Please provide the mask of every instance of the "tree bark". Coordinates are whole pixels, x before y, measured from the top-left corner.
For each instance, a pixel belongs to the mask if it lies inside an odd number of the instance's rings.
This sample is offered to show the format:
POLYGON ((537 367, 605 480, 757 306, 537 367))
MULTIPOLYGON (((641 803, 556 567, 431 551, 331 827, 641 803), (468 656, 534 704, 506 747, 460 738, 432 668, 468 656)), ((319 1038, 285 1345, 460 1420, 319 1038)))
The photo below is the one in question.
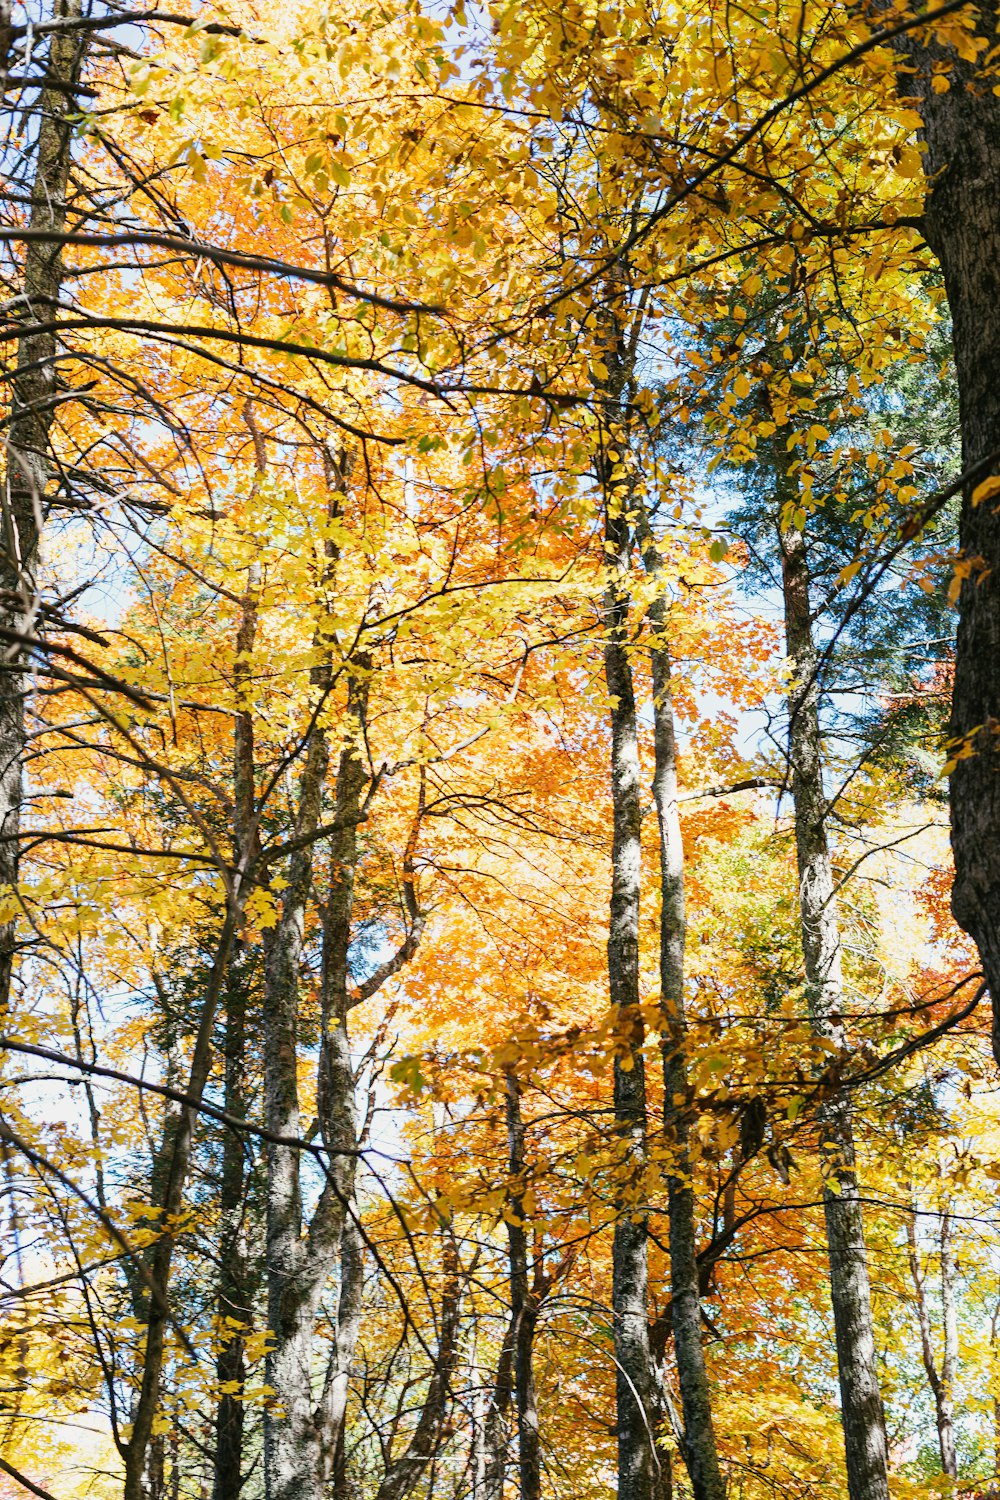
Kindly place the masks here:
MULTIPOLYGON (((216 1362, 216 1373, 221 1389, 216 1415, 216 1440, 213 1461, 213 1500, 238 1500, 242 1488, 244 1408, 241 1398, 246 1374, 245 1355, 245 1330, 251 1322, 245 1240, 245 1201, 244 1140, 237 1131, 228 1130, 224 1139, 219 1205, 222 1225, 219 1258, 218 1314, 220 1322, 220 1346, 216 1362)), ((228 1114, 241 1119, 246 1117, 246 1095, 243 1085, 246 1066, 246 1001, 241 946, 237 941, 228 979, 226 996, 224 1108, 228 1114)))
POLYGON ((952 1247, 950 1210, 946 1207, 942 1215, 940 1230, 940 1257, 942 1312, 944 1337, 941 1378, 941 1400, 938 1410, 938 1426, 943 1472, 955 1480, 958 1474, 954 1415, 954 1388, 958 1355, 958 1332, 955 1287, 955 1266, 952 1247))
MULTIPOLYGON (((32 323, 49 324, 63 284, 62 244, 30 240, 26 247, 22 290, 25 330, 18 340, 7 439, 2 536, 0 540, 0 628, 21 634, 30 631, 34 603, 39 536, 50 471, 49 440, 54 412, 51 399, 55 391, 57 338, 54 331, 32 332, 32 323)), ((88 34, 58 30, 51 37, 45 71, 49 84, 42 90, 37 109, 38 128, 29 225, 34 230, 63 233, 67 226, 67 195, 72 152, 73 118, 80 109, 76 94, 88 34)), ((0 887, 15 887, 18 879, 23 760, 25 742, 23 652, 18 644, 3 638, 0 649, 0 887)), ((14 920, 0 924, 0 1016, 7 1012, 16 944, 14 920)), ((81 0, 55 0, 53 19, 75 20, 81 16, 81 0)))
POLYGON ((639 989, 639 931, 641 856, 640 766, 632 669, 628 654, 629 586, 629 534, 625 499, 605 477, 605 541, 610 577, 604 600, 606 627, 604 658, 611 717, 611 784, 613 811, 612 884, 608 946, 609 987, 621 1051, 614 1061, 614 1108, 616 1131, 621 1143, 621 1183, 613 1243, 612 1296, 615 1353, 619 1500, 651 1500, 655 1493, 654 1390, 648 1323, 648 1237, 644 1175, 646 1163, 646 1095, 643 1052, 644 1032, 639 989))
POLYGON ((160 1209, 163 1231, 154 1246, 148 1263, 148 1281, 151 1287, 140 1387, 134 1411, 131 1436, 126 1446, 124 1500, 143 1500, 144 1482, 153 1425, 159 1402, 169 1312, 168 1293, 175 1241, 170 1224, 182 1208, 198 1106, 208 1081, 211 1064, 213 1031, 218 1005, 229 968, 231 948, 238 927, 245 888, 239 877, 228 895, 227 911, 206 988, 185 1092, 193 1102, 181 1108, 178 1118, 167 1126, 160 1161, 166 1165, 164 1188, 156 1206, 160 1209))
POLYGON ((518 1416, 518 1463, 520 1500, 541 1500, 541 1471, 539 1429, 533 1366, 534 1341, 539 1309, 537 1298, 529 1276, 529 1255, 523 1196, 525 1167, 524 1128, 520 1105, 520 1090, 515 1074, 510 1070, 506 1076, 506 1113, 510 1174, 515 1185, 508 1208, 507 1217, 513 1338, 514 1383, 518 1416))
POLYGON ((513 1397, 513 1372, 516 1320, 512 1307, 511 1314, 501 1347, 493 1388, 484 1424, 483 1443, 482 1487, 484 1500, 503 1500, 508 1439, 507 1420, 513 1397))
MULTIPOLYGON (((339 762, 335 818, 344 826, 335 834, 331 854, 331 883, 325 916, 317 1112, 328 1159, 327 1179, 308 1228, 304 1235, 298 1148, 270 1145, 268 1156, 268 1307, 274 1343, 267 1360, 267 1373, 283 1411, 265 1416, 265 1477, 268 1500, 319 1500, 332 1471, 345 1404, 351 1348, 335 1348, 319 1404, 313 1394, 314 1332, 320 1301, 343 1247, 358 1263, 348 1267, 343 1326, 338 1326, 338 1342, 346 1338, 355 1318, 356 1274, 360 1276, 360 1250, 345 1227, 353 1213, 358 1134, 347 1020, 348 954, 352 918, 358 817, 366 775, 360 752, 367 701, 369 661, 357 661, 349 688, 346 743, 339 762)), ((280 921, 269 958, 265 989, 265 1086, 269 1128, 282 1134, 298 1136, 298 976, 306 909, 312 878, 311 844, 294 856, 280 921)), ((315 728, 303 775, 297 824, 299 837, 312 833, 319 824, 322 788, 328 757, 325 732, 315 728)))
MULTIPOLYGON (((653 633, 651 651, 654 727, 654 768, 653 791, 659 830, 661 900, 660 929, 660 972, 663 1018, 664 1126, 668 1144, 674 1149, 673 1166, 668 1181, 668 1210, 672 1328, 684 1427, 683 1453, 695 1500, 725 1500, 725 1483, 720 1469, 712 1415, 710 1387, 701 1336, 701 1303, 696 1235, 695 1202, 689 1145, 689 1086, 686 1053, 687 1039, 684 992, 684 970, 686 926, 683 842, 678 809, 677 753, 665 600, 661 588, 648 610, 653 633)), ((660 582, 663 567, 647 522, 642 525, 643 562, 650 576, 660 582)))
MULTIPOLYGON (((964 578, 959 595, 955 672, 950 729, 952 740, 951 815, 955 876, 951 905, 957 922, 977 943, 993 1002, 993 1050, 1000 1064, 1000 670, 1000 493, 974 504, 973 491, 988 475, 1000 475, 1000 99, 993 92, 995 74, 978 80, 976 66, 912 33, 896 43, 906 65, 899 78, 899 91, 916 102, 923 121, 927 191, 922 229, 942 268, 952 319, 964 472, 972 472, 961 497, 960 540, 964 578), (946 62, 950 87, 941 94, 932 87, 933 63, 946 62)), ((995 11, 985 4, 962 11, 986 44, 979 56, 991 56, 1000 39, 995 11)))
POLYGON ((954 1426, 954 1381, 957 1358, 957 1324, 954 1282, 954 1264, 951 1251, 950 1213, 946 1210, 942 1216, 940 1238, 941 1291, 944 1332, 944 1346, 940 1372, 935 1358, 929 1302, 916 1231, 916 1210, 907 1219, 908 1260, 915 1291, 922 1360, 934 1401, 942 1472, 952 1479, 957 1478, 957 1461, 954 1426))
MULTIPOLYGON (((779 522, 786 642, 795 678, 788 693, 790 758, 798 869, 800 918, 810 1020, 815 1035, 841 1048, 843 998, 840 931, 836 908, 833 870, 828 846, 818 705, 817 656, 813 638, 806 545, 803 532, 779 522)), ((824 1159, 824 1203, 849 1494, 851 1500, 888 1500, 887 1445, 883 1410, 877 1375, 867 1260, 849 1101, 836 1092, 820 1106, 821 1148, 824 1159)))
MULTIPOLYGON (((213 1463, 213 1500, 239 1500, 243 1479, 244 1404, 241 1398, 245 1375, 245 1331, 251 1317, 245 1242, 245 1143, 239 1132, 227 1130, 224 1137, 220 1199, 221 1231, 218 1309, 221 1330, 216 1372, 222 1390, 216 1415, 216 1442, 213 1463)), ((258 578, 256 566, 251 565, 238 626, 234 664, 234 694, 237 708, 234 730, 234 781, 235 841, 238 864, 254 867, 259 853, 255 781, 255 751, 252 700, 252 655, 256 639, 258 578)), ((240 938, 236 938, 226 991, 224 1108, 228 1114, 241 1119, 246 1117, 246 956, 240 938)), ((248 409, 248 417, 258 450, 258 478, 265 468, 262 445, 248 409)))
POLYGON ((376 1495, 376 1500, 406 1500, 436 1455, 446 1417, 453 1375, 457 1363, 459 1318, 461 1303, 461 1280, 457 1245, 450 1224, 443 1227, 443 1282, 440 1319, 440 1332, 437 1354, 417 1424, 403 1453, 389 1463, 376 1495))

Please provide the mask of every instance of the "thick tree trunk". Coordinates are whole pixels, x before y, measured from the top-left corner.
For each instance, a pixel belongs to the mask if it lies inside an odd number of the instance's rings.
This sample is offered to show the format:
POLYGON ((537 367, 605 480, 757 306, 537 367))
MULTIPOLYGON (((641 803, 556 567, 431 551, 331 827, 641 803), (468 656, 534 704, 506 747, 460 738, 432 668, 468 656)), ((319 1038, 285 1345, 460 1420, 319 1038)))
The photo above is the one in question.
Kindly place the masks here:
MULTIPOLYGON (((53 331, 32 333, 32 323, 49 324, 64 281, 61 243, 33 241, 26 246, 22 294, 25 331, 18 341, 7 440, 2 533, 0 537, 0 628, 19 634, 30 632, 40 528, 50 470, 49 445, 56 380, 57 337, 53 331)), ((63 233, 67 226, 67 199, 74 119, 80 107, 75 91, 83 60, 86 34, 69 31, 52 35, 45 70, 50 85, 42 90, 37 109, 38 129, 29 221, 31 229, 63 233)), ((23 756, 25 680, 21 669, 22 651, 15 641, 0 638, 0 887, 15 887, 18 879, 23 756)), ((0 1015, 8 1008, 15 944, 15 922, 0 924, 0 1015)), ((53 19, 74 20, 81 16, 81 0, 55 0, 53 19)))
POLYGON ((612 879, 608 955, 610 998, 616 1017, 620 1053, 614 1060, 614 1108, 616 1128, 621 1145, 621 1186, 613 1243, 612 1296, 615 1346, 619 1500, 652 1500, 656 1487, 656 1457, 654 1445, 654 1386, 647 1311, 648 1239, 644 1175, 646 1163, 646 1096, 643 1052, 644 1032, 639 989, 640 834, 641 826, 640 773, 633 679, 627 644, 629 609, 628 574, 629 542, 625 497, 606 484, 606 550, 612 577, 605 594, 606 638, 604 653, 606 679, 611 705, 611 784, 613 811, 612 879))
MULTIPOLYGON (((952 317, 964 471, 973 471, 962 498, 960 540, 966 575, 960 591, 955 673, 950 731, 958 753, 951 781, 952 840, 956 871, 951 905, 957 922, 976 940, 993 1001, 993 1047, 1000 1064, 1000 669, 1000 492, 975 505, 972 494, 987 476, 1000 474, 1000 99, 994 94, 995 72, 977 81, 975 67, 912 34, 896 43, 907 65, 899 80, 900 92, 916 101, 924 123, 926 194, 924 236, 941 262, 952 317), (951 87, 941 94, 932 88, 932 63, 945 60, 951 87)), ((962 15, 974 19, 976 33, 987 42, 979 56, 991 57, 999 39, 995 9, 969 6, 962 15)))
MULTIPOLYGON (((810 608, 808 563, 804 535, 793 527, 780 527, 786 642, 795 677, 789 693, 789 741, 798 867, 800 919, 810 1019, 814 1033, 839 1048, 843 1045, 841 945, 827 832, 816 671, 817 663, 810 608)), ((849 1101, 843 1094, 833 1094, 821 1108, 821 1147, 824 1158, 824 1205, 850 1500, 888 1500, 887 1445, 882 1402, 878 1386, 868 1270, 849 1101)))
MULTIPOLYGON (((671 686, 671 666, 666 631, 666 601, 660 592, 649 609, 654 635, 651 657, 654 710, 654 796, 659 828, 661 900, 660 931, 660 973, 663 1015, 664 1125, 668 1143, 674 1150, 674 1166, 668 1179, 669 1235, 672 1328, 684 1427, 684 1456, 695 1500, 725 1500, 725 1483, 720 1469, 712 1416, 710 1388, 701 1335, 701 1309, 694 1198, 689 1147, 689 1092, 684 991, 685 917, 684 855, 678 807, 677 750, 671 686)), ((642 555, 647 572, 656 580, 663 571, 651 532, 644 526, 642 555)))

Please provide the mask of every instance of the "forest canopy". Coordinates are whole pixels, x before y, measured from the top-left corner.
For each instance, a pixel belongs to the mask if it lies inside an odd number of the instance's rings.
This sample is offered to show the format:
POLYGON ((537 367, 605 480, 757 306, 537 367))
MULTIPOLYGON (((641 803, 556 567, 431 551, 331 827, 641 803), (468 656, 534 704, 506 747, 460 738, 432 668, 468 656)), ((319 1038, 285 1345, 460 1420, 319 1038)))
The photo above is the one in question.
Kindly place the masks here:
POLYGON ((4 133, 0 271, 0 1497, 19 1500, 906 1500, 1000 1495, 1000 38, 997 11, 981 0, 562 0, 204 1, 181 13, 135 0, 0 0, 4 133))

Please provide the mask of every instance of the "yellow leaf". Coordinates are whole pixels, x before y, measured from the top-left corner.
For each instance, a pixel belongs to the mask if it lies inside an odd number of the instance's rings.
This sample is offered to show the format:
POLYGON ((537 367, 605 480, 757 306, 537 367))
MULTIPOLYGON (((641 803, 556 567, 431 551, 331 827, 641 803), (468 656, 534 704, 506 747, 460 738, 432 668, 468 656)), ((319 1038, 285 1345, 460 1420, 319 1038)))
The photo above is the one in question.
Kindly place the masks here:
POLYGON ((1000 475, 992 475, 976 486, 971 495, 971 503, 976 507, 1000 492, 1000 475))

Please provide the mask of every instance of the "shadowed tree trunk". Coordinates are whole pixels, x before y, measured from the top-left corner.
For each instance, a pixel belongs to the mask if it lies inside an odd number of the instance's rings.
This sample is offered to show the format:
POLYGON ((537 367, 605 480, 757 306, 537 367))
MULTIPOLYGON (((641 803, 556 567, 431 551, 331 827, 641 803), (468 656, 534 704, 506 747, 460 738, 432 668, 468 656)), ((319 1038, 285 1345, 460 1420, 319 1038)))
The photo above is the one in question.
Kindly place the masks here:
MULTIPOLYGON (((817 658, 813 637, 805 534, 779 522, 787 651, 795 674, 788 696, 790 758, 798 869, 800 919, 810 1021, 815 1035, 839 1048, 843 1047, 841 945, 832 866, 828 844, 818 703, 817 658)), ((888 1500, 886 1429, 877 1377, 868 1269, 849 1100, 836 1092, 820 1106, 821 1145, 824 1161, 824 1207, 850 1500, 888 1500)))
MULTIPOLYGON (((978 946, 993 1002, 993 1050, 1000 1064, 1000 669, 1000 489, 976 504, 974 492, 988 476, 1000 474, 1000 103, 995 66, 980 80, 975 66, 913 32, 895 43, 906 65, 899 75, 899 92, 915 102, 923 120, 927 190, 922 231, 941 264, 952 317, 964 470, 969 476, 961 503, 960 540, 964 581, 961 585, 950 734, 954 740, 951 786, 952 841, 956 870, 952 901, 955 918, 978 946), (933 63, 945 63, 951 87, 940 93, 932 87, 933 63)), ((995 8, 970 4, 963 12, 985 44, 979 56, 992 57, 1000 39, 995 8)))
POLYGON ((520 1500, 539 1500, 541 1489, 541 1472, 538 1416, 533 1368, 533 1349, 539 1306, 529 1275, 528 1241, 523 1198, 523 1188, 525 1168, 524 1129, 520 1105, 520 1090, 515 1074, 511 1071, 506 1074, 506 1113, 510 1174, 515 1185, 507 1211, 513 1342, 514 1383, 518 1416, 518 1463, 520 1500))
MULTIPOLYGON (((216 1415, 216 1442, 213 1465, 213 1500, 239 1500, 243 1479, 245 1331, 250 1322, 250 1292, 246 1260, 245 1141, 238 1131, 228 1130, 224 1135, 220 1205, 222 1228, 219 1258, 219 1314, 221 1330, 216 1372, 222 1390, 216 1415)), ((252 658, 256 640, 259 579, 259 565, 251 562, 239 617, 233 672, 236 717, 234 723, 234 840, 238 864, 254 868, 260 852, 256 801, 252 658)), ((237 1118, 246 1118, 246 956, 240 938, 235 939, 225 1001, 224 1081, 226 1113, 237 1118)), ((254 419, 251 403, 246 402, 245 415, 254 443, 256 458, 255 488, 266 471, 266 450, 254 419)))

